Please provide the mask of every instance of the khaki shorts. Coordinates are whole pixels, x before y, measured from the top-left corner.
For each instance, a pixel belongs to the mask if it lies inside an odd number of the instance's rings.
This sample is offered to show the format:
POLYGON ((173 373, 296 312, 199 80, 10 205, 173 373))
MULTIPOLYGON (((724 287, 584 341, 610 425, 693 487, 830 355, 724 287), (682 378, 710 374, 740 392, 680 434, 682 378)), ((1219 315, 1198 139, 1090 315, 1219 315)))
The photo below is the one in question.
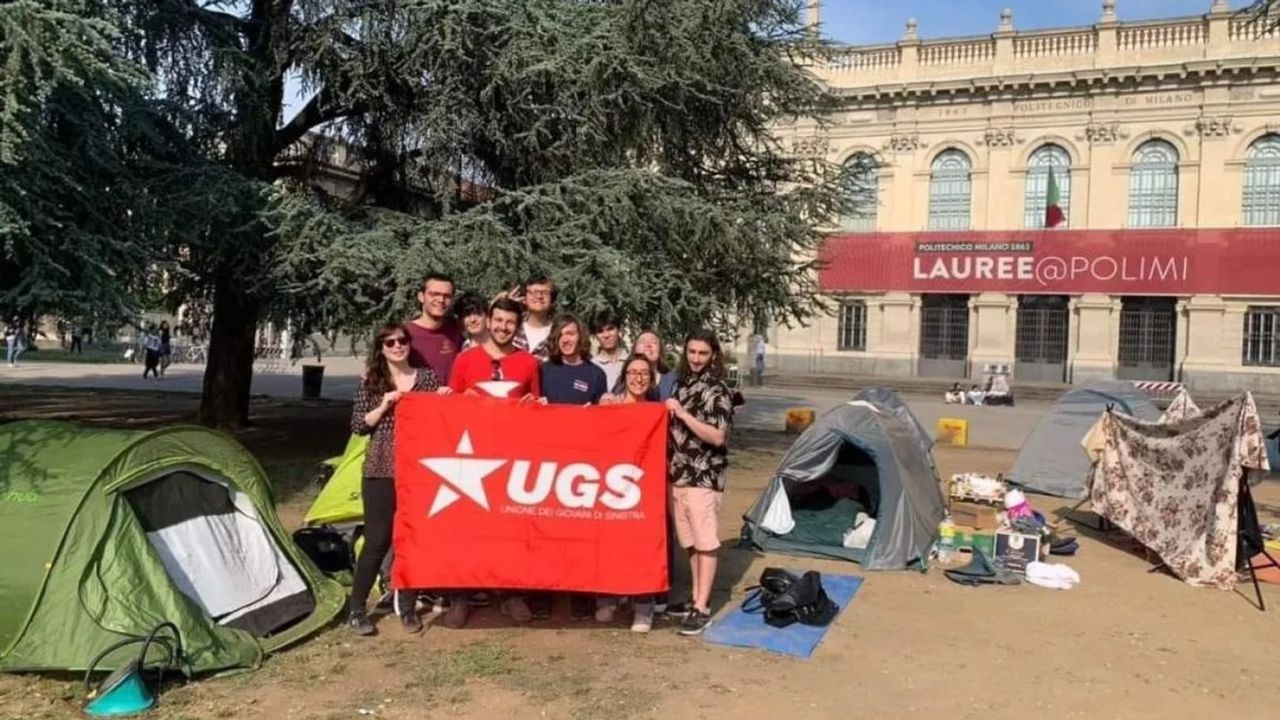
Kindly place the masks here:
POLYGON ((700 552, 713 552, 721 546, 718 537, 718 515, 724 493, 709 489, 698 487, 674 487, 673 492, 673 512, 676 535, 681 546, 687 549, 691 548, 700 552))

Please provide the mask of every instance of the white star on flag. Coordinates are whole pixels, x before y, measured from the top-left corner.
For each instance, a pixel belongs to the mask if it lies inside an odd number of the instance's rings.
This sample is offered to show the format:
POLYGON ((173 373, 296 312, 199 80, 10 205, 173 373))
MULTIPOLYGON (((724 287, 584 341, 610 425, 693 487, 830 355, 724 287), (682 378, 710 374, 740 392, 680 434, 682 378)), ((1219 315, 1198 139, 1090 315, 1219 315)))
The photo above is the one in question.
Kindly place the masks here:
POLYGON ((465 496, 486 510, 490 510, 483 484, 484 479, 508 462, 500 459, 479 459, 471 457, 475 453, 468 432, 464 431, 456 450, 457 456, 447 457, 424 458, 419 461, 422 465, 438 475, 444 482, 438 491, 428 512, 428 517, 432 517, 458 500, 461 496, 465 496))

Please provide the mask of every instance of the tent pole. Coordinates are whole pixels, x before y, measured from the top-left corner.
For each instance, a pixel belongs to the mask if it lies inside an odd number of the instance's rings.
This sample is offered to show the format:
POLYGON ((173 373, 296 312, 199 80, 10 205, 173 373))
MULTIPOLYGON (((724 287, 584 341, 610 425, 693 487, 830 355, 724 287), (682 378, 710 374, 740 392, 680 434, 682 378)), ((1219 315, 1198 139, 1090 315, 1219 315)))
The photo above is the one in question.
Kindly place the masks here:
MULTIPOLYGON (((1242 468, 1239 493, 1247 499, 1248 507, 1253 511, 1253 516, 1249 528, 1258 528, 1257 512, 1248 481, 1248 468, 1242 468)), ((1251 580, 1254 587, 1259 609, 1264 612, 1266 611, 1265 602, 1260 587, 1253 561, 1253 554, 1243 559, 1248 569, 1251 580)), ((1261 567, 1264 569, 1270 567, 1280 568, 1280 564, 1266 549, 1265 540, 1259 532, 1258 540, 1261 553, 1270 563, 1261 567)), ((1237 552, 1239 552, 1241 543, 1238 539, 1237 552)), ((1239 560, 1237 558, 1237 568, 1239 560)))

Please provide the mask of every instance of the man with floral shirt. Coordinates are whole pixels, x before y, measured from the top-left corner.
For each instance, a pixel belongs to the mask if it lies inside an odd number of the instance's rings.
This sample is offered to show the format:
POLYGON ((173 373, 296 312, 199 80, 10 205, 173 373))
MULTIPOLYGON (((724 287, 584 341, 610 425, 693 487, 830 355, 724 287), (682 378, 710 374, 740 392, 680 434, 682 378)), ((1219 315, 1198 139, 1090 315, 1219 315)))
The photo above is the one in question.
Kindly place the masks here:
POLYGON ((718 535, 718 516, 725 487, 728 462, 727 441, 733 415, 732 394, 724 380, 723 357, 719 341, 711 331, 701 330, 686 337, 675 394, 665 402, 673 420, 669 423, 669 478, 673 486, 673 515, 678 541, 689 555, 692 578, 693 606, 678 632, 687 636, 700 635, 710 623, 709 602, 717 564, 716 554, 720 546, 718 535))

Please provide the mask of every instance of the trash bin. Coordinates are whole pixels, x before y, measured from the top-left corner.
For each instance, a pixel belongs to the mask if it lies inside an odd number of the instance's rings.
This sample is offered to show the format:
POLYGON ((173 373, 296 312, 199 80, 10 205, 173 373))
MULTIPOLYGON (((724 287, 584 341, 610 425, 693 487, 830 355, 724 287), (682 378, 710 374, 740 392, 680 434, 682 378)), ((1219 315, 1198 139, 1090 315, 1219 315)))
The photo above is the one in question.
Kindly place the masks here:
POLYGON ((313 400, 320 399, 321 395, 324 371, 324 365, 303 365, 302 371, 303 399, 313 400))

